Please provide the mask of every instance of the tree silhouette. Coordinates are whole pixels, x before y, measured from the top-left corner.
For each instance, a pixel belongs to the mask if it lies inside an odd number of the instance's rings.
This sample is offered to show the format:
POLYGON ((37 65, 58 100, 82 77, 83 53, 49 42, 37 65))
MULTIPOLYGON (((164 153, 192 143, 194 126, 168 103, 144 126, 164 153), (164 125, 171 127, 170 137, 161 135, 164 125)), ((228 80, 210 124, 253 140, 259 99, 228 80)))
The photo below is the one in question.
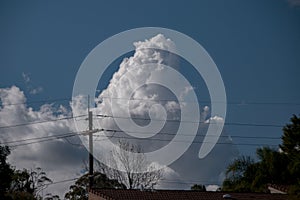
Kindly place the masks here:
POLYGON ((10 165, 10 164, 6 162, 7 157, 10 153, 10 151, 8 147, 6 146, 0 146, 0 199, 3 199, 5 194, 9 190, 12 180, 13 170, 10 165))
POLYGON ((98 170, 103 173, 107 175, 109 178, 117 180, 125 185, 127 189, 152 189, 158 182, 163 176, 163 169, 158 169, 153 163, 149 163, 146 159, 145 155, 141 152, 141 148, 138 146, 130 143, 126 141, 121 140, 119 143, 119 148, 114 149, 112 153, 110 163, 113 168, 111 168, 99 162, 96 162, 98 170), (145 171, 142 173, 137 173, 141 171, 145 171), (137 154, 131 154, 132 152, 137 154), (124 151, 120 150, 123 149, 124 151), (123 169, 119 170, 116 169, 123 169))
POLYGON ((191 188, 191 190, 204 191, 206 191, 206 189, 205 185, 198 184, 194 184, 191 188))
POLYGON ((257 149, 256 153, 258 158, 258 162, 254 162, 250 157, 242 157, 237 159, 227 167, 226 178, 224 181, 222 190, 227 191, 237 191, 260 192, 267 192, 267 184, 269 183, 281 185, 289 185, 290 187, 289 193, 295 196, 296 200, 300 198, 300 119, 295 114, 291 119, 291 123, 283 127, 282 145, 279 144, 280 150, 276 150, 266 147, 257 149))
MULTIPOLYGON (((45 172, 41 168, 37 168, 34 170, 26 170, 28 169, 18 170, 14 169, 10 164, 6 162, 7 157, 10 153, 9 147, 5 146, 0 146, 0 200, 13 199, 32 200, 41 199, 40 192, 47 187, 49 183, 53 182, 47 177, 45 172)), ((47 196, 50 197, 50 195, 47 196)))
MULTIPOLYGON (((72 200, 87 200, 88 198, 89 179, 88 174, 85 174, 77 180, 74 184, 70 186, 70 191, 65 194, 65 199, 72 200)), ((123 188, 121 189, 127 188, 122 184, 120 183, 116 180, 110 180, 106 175, 99 172, 95 172, 94 175, 94 183, 93 187, 98 188, 114 188, 112 189, 123 188)))

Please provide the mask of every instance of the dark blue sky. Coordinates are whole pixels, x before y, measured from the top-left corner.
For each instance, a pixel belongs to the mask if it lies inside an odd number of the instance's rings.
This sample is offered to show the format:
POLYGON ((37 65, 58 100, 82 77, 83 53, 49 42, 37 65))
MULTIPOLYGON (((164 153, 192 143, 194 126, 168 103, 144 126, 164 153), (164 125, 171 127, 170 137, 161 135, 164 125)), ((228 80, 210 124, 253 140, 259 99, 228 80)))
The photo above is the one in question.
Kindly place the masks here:
MULTIPOLYGON (((78 1, 0 1, 0 87, 8 87, 16 85, 25 91, 29 101, 51 98, 71 97, 72 88, 75 76, 83 60, 94 47, 107 38, 122 31, 134 28, 152 26, 173 29, 188 35, 200 43, 212 57, 220 70, 226 89, 228 101, 245 103, 245 105, 228 105, 227 122, 235 122, 261 124, 275 124, 284 125, 292 115, 300 113, 300 105, 275 103, 300 103, 299 83, 300 67, 300 7, 293 6, 286 0, 251 1, 229 0, 209 0, 205 1, 93 1, 86 2, 78 1), (29 94, 21 73, 29 74, 33 86, 43 88, 43 92, 36 95, 29 94), (266 103, 259 105, 247 104, 247 102, 266 103)), ((235 126, 226 126, 226 132, 233 135, 259 135, 280 137, 282 128, 235 126)), ((253 154, 256 147, 239 146, 242 153, 253 154)), ((264 142, 277 145, 280 140, 269 140, 264 142)), ((253 140, 247 142, 257 142, 253 140)))

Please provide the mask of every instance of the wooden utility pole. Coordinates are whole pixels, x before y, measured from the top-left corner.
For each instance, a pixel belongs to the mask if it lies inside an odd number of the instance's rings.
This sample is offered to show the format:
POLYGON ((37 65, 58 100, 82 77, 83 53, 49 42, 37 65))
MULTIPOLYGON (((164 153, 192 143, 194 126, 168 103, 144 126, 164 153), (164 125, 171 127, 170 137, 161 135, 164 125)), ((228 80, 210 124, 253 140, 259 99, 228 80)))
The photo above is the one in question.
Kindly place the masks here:
POLYGON ((93 160, 94 162, 93 153, 93 115, 91 110, 90 112, 90 97, 88 94, 88 113, 89 131, 88 130, 89 137, 89 188, 91 189, 93 186, 93 160))
POLYGON ((89 126, 89 184, 91 189, 93 186, 93 160, 94 162, 93 153, 93 130, 92 115, 92 111, 90 111, 88 112, 89 126))

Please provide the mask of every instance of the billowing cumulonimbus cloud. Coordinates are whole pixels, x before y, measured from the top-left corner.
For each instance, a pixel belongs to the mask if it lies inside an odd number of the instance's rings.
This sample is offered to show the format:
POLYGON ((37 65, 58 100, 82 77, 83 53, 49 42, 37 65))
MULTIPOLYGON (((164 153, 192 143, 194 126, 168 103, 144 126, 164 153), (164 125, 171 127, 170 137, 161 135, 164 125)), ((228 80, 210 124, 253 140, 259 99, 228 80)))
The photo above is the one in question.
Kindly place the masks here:
MULTIPOLYGON (((180 109, 180 105, 185 106, 184 98, 194 89, 191 85, 181 85, 175 83, 181 81, 181 77, 173 77, 168 74, 171 71, 166 68, 167 65, 176 70, 179 66, 178 56, 175 55, 169 52, 171 50, 176 52, 176 46, 172 40, 167 38, 161 34, 155 35, 155 37, 134 43, 136 49, 134 55, 131 57, 124 59, 118 70, 113 76, 107 88, 101 92, 96 101, 99 102, 95 111, 107 115, 112 115, 114 114, 112 110, 116 110, 117 115, 122 116, 126 116, 128 109, 131 115, 144 117, 148 116, 151 109, 156 109, 152 107, 154 103, 163 105, 164 109, 170 114, 169 118, 176 118, 180 109), (148 83, 149 80, 156 80, 160 81, 163 79, 169 79, 173 81, 179 89, 180 93, 177 97, 169 91, 159 85, 152 84, 153 82, 148 83), (153 63, 158 65, 148 66, 153 63)), ((206 105, 203 110, 201 117, 201 121, 206 120, 209 109, 206 105)), ((153 114, 159 118, 159 110, 154 110, 153 114)), ((107 126, 107 121, 105 123, 107 126)))
MULTIPOLYGON (((155 80, 160 81, 167 78, 169 82, 174 81, 173 85, 177 86, 176 82, 180 80, 180 76, 168 76, 170 71, 164 66, 169 65, 174 69, 181 67, 177 57, 167 51, 176 48, 175 43, 161 34, 152 38, 135 43, 136 50, 133 56, 123 60, 118 70, 113 76, 107 88, 96 98, 97 106, 92 111, 96 114, 121 117, 129 113, 135 123, 143 127, 149 123, 148 117, 156 119, 180 120, 181 108, 193 108, 186 99, 193 91, 193 87, 187 84, 178 85, 179 94, 175 95, 168 89, 155 84, 147 84, 147 80, 155 80), (150 69, 148 64, 157 64, 150 69)), ((79 146, 73 146, 63 139, 58 139, 51 142, 46 142, 14 147, 8 161, 20 168, 27 168, 42 167, 54 181, 62 180, 76 177, 82 166, 82 161, 87 157, 87 151, 79 146)), ((199 180, 199 184, 208 179, 213 182, 220 181, 226 162, 230 160, 235 153, 235 149, 230 145, 219 145, 204 159, 198 160, 199 143, 193 143, 186 153, 166 170, 166 177, 170 179, 175 178, 188 184, 190 179, 199 180)), ((0 126, 8 126, 16 124, 24 124, 36 121, 54 120, 72 115, 64 106, 56 106, 49 104, 45 104, 38 108, 29 107, 26 103, 26 98, 23 92, 16 86, 0 89, 1 104, 0 109, 0 126)), ((0 129, 0 136, 1 142, 20 140, 61 134, 75 131, 73 122, 66 120, 55 121, 0 129)), ((166 123, 161 131, 156 135, 152 137, 157 140, 144 140, 142 147, 145 152, 153 151, 166 145, 174 136, 178 128, 178 122, 166 123)), ((122 130, 115 122, 115 117, 101 117, 97 120, 94 115, 94 128, 103 128, 117 130, 122 130)), ((197 137, 199 142, 206 128, 210 114, 209 107, 201 104, 200 126, 197 137)), ((86 114, 87 98, 79 96, 71 102, 72 109, 78 114, 86 114)), ((70 183, 49 186, 50 191, 62 195, 70 183)), ((126 136, 139 145, 141 140, 134 140, 134 137, 122 132, 114 133, 110 132, 111 138, 126 136)), ((159 186, 169 188, 186 188, 181 184, 175 185, 161 182, 159 186)), ((80 119, 84 126, 84 131, 87 127, 86 116, 80 119)), ((210 120, 223 120, 216 116, 212 116, 210 120)), ((100 150, 106 149, 105 144, 100 150)), ((103 132, 95 134, 102 136, 103 132)), ((97 150, 97 140, 94 146, 97 150)), ((227 138, 221 140, 227 142, 227 138)), ((12 145, 20 143, 9 143, 12 145)), ((98 139, 103 140, 103 136, 98 139)))
MULTIPOLYGON (((93 112, 99 115, 112 117, 100 117, 95 122, 95 127, 100 128, 121 131, 113 133, 109 132, 105 134, 112 141, 122 138, 142 146, 145 152, 150 152, 162 148, 172 140, 178 129, 180 122, 167 122, 174 120, 180 121, 182 108, 189 109, 189 107, 192 114, 195 105, 185 99, 194 91, 193 85, 185 84, 178 84, 181 80, 180 76, 170 76, 170 70, 165 66, 170 66, 175 70, 185 70, 184 66, 180 66, 179 58, 175 55, 167 51, 169 50, 176 51, 176 45, 172 40, 165 37, 164 35, 158 34, 152 38, 134 43, 136 49, 133 56, 124 59, 120 65, 118 71, 114 73, 107 88, 100 93, 96 100, 97 105, 93 112), (150 118, 158 120, 168 119, 163 128, 147 140, 148 135, 142 135, 150 132, 150 134, 154 133, 152 130, 145 128, 144 131, 140 131, 150 123, 150 118), (159 85, 152 84, 151 80, 155 80, 158 82, 168 80, 165 82, 172 82, 180 92, 177 96, 169 90, 159 85), (145 140, 135 139, 136 136, 146 138, 145 140), (121 118, 122 123, 116 123, 121 118), (132 119, 135 125, 130 125, 132 119), (161 104, 155 108, 154 104, 161 104)), ((207 157, 203 159, 198 158, 199 149, 209 123, 216 123, 224 120, 220 117, 216 116, 210 116, 210 108, 205 105, 199 105, 201 112, 199 119, 193 118, 188 119, 191 121, 200 121, 199 125, 198 134, 195 140, 197 140, 179 159, 170 166, 180 180, 188 184, 190 179, 197 180, 201 183, 206 184, 208 180, 214 183, 221 183, 225 167, 224 163, 228 163, 236 155, 237 151, 233 146, 232 142, 229 138, 223 137, 219 140, 223 145, 217 145, 207 157)), ((95 148, 94 153, 104 153, 103 149, 109 149, 112 144, 103 142, 104 133, 99 134, 101 142, 100 146, 101 150, 97 151, 97 142, 95 142, 95 148)), ((175 186, 172 184, 161 183, 159 186, 169 188, 183 188, 182 184, 175 186)), ((80 110, 80 103, 72 108, 80 110)), ((85 109, 76 113, 86 113, 85 109)), ((173 156, 173 152, 169 152, 170 156, 173 156)), ((185 134, 191 134, 188 130, 185 134)), ((82 101, 85 98, 78 98, 82 101)))
MULTIPOLYGON (((161 73, 165 73, 164 67, 159 65, 154 66, 153 68, 149 67, 149 63, 159 64, 163 63, 167 65, 176 65, 174 57, 167 52, 156 50, 159 48, 166 50, 166 51, 175 49, 175 44, 170 39, 166 39, 163 35, 159 34, 151 39, 134 43, 136 50, 133 56, 129 58, 125 58, 121 64, 118 71, 113 76, 106 90, 101 93, 98 98, 102 99, 102 103, 97 105, 100 111, 106 114, 112 114, 112 104, 114 99, 116 103, 121 105, 117 111, 120 114, 125 113, 129 106, 125 104, 125 100, 129 97, 137 100, 131 101, 130 110, 131 114, 143 116, 148 113, 154 102, 161 99, 166 100, 170 98, 169 94, 163 94, 158 86, 154 85, 150 85, 146 86, 147 80, 151 79, 154 73, 152 73, 158 71, 161 73), (139 88, 144 85, 146 87, 139 88), (113 97, 109 98, 106 97, 113 97)), ((170 102, 166 101, 165 104, 169 103, 170 106, 170 102)), ((164 108, 170 107, 168 106, 164 108)))

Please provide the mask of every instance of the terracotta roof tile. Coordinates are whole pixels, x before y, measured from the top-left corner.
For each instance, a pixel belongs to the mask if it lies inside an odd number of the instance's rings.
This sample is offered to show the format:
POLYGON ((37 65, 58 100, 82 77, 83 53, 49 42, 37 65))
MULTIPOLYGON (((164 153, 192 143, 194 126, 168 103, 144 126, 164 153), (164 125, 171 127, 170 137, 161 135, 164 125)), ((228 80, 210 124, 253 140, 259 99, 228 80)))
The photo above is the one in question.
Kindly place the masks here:
POLYGON ((112 189, 95 189, 89 192, 91 192, 107 199, 118 200, 164 200, 179 199, 202 200, 224 200, 223 195, 230 194, 232 200, 237 200, 287 200, 287 195, 277 194, 252 193, 236 193, 214 192, 206 192, 187 190, 160 190, 148 191, 134 190, 112 189))
POLYGON ((268 184, 268 187, 271 187, 280 191, 287 193, 289 188, 289 186, 287 185, 271 184, 268 184))

